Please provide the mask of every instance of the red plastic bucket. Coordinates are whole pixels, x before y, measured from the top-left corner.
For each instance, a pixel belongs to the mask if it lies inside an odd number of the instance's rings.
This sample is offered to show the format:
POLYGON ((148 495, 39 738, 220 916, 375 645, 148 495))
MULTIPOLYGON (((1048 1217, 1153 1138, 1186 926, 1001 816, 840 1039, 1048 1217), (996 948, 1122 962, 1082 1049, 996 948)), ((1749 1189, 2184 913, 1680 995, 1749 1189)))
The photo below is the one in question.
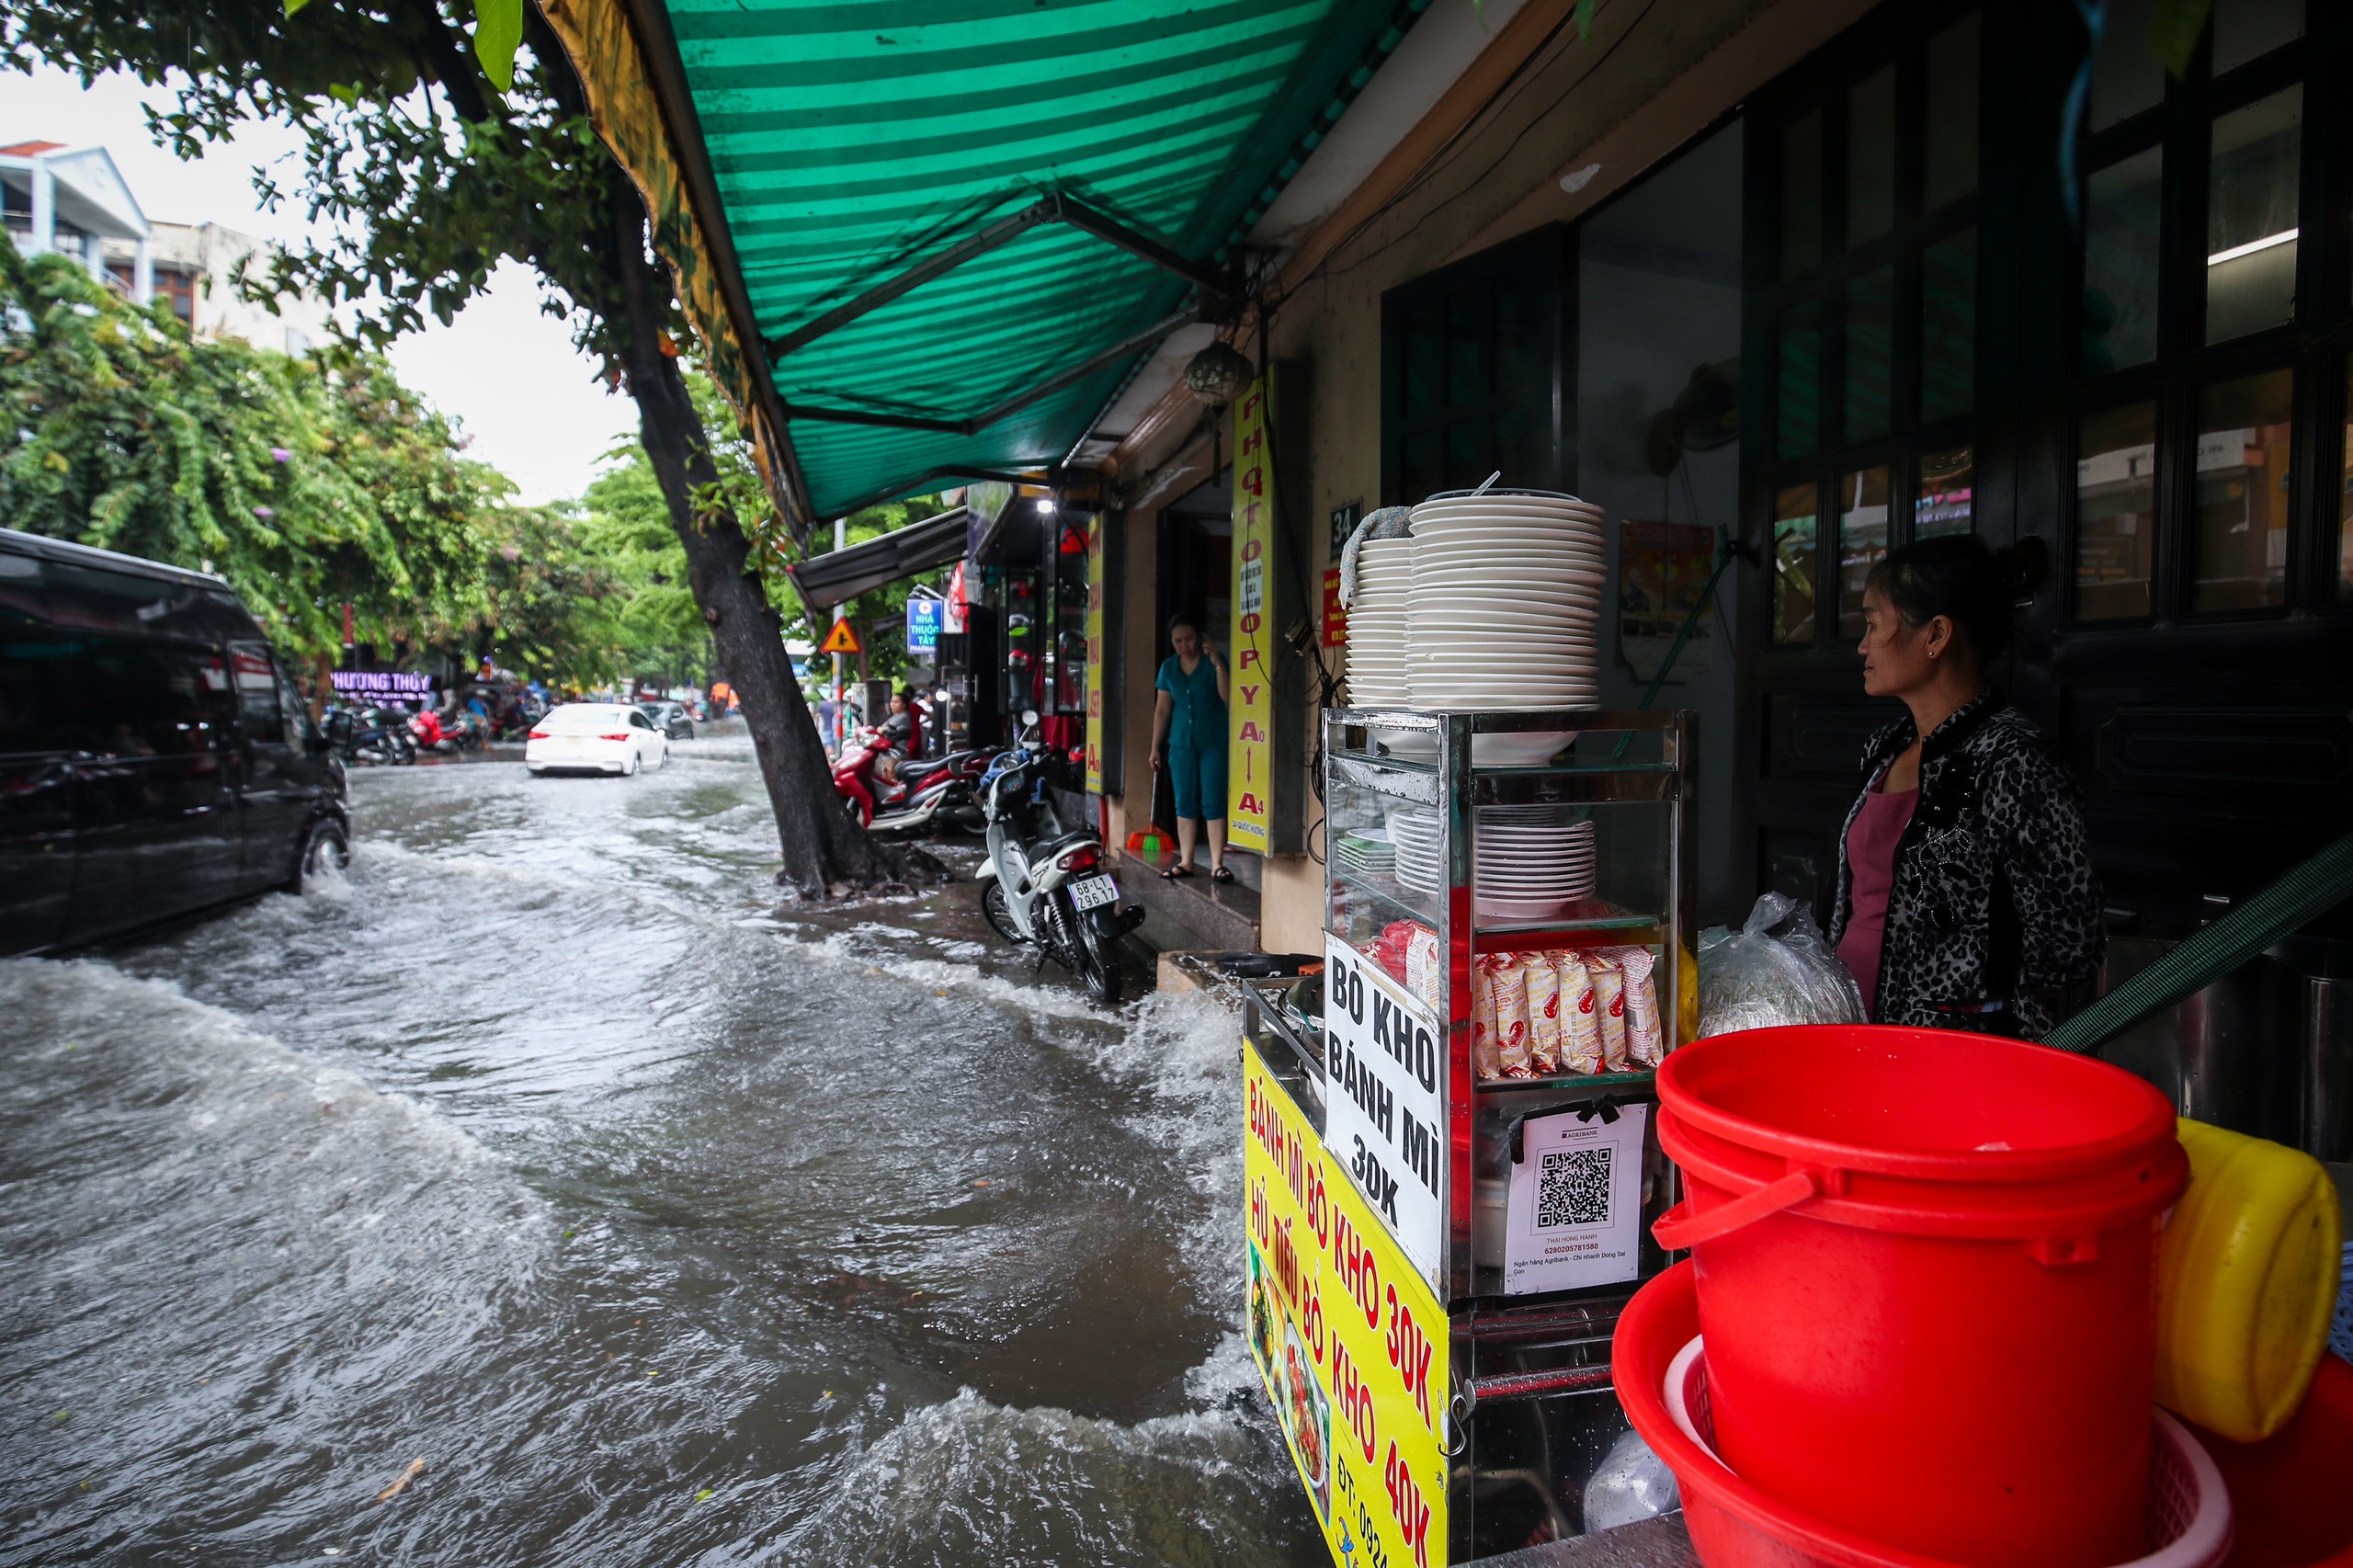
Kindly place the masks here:
POLYGON ((1684 1173, 1688 1197, 1654 1228, 1662 1246, 1693 1250, 1717 1450, 1744 1481, 1807 1515, 1872 1541, 1984 1568, 2096 1568, 2141 1553, 2151 1459, 2156 1221, 2188 1179, 2170 1105, 2148 1084, 2104 1063, 2012 1040, 1938 1030, 1843 1025, 1746 1031, 1700 1040, 1672 1053, 1659 1072, 1661 1144, 1684 1173))
MULTIPOLYGON (((1613 1336, 1613 1381, 1619 1400, 1637 1431, 1677 1477, 1685 1519, 1697 1554, 1706 1568, 1955 1568, 1939 1559, 1870 1540, 1815 1519, 1761 1492, 1724 1467, 1711 1448, 1712 1412, 1707 1408, 1705 1357, 1694 1358, 1699 1322, 1691 1265, 1684 1263, 1645 1285, 1622 1312, 1613 1336)), ((2240 1561, 2230 1555, 2234 1509, 2213 1460, 2187 1429, 2160 1412, 2153 1412, 2156 1436, 2142 1550, 2119 1568, 2210 1568, 2240 1561)))

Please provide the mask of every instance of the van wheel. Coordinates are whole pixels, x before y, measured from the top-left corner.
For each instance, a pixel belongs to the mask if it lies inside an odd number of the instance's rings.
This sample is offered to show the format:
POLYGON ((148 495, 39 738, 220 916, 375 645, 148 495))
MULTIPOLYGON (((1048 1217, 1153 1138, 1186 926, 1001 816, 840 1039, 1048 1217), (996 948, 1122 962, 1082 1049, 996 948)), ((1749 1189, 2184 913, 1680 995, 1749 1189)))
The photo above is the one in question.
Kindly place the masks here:
POLYGON ((311 880, 330 869, 339 872, 349 865, 351 854, 345 830, 330 817, 313 822, 305 835, 293 874, 284 885, 286 892, 300 894, 311 880))

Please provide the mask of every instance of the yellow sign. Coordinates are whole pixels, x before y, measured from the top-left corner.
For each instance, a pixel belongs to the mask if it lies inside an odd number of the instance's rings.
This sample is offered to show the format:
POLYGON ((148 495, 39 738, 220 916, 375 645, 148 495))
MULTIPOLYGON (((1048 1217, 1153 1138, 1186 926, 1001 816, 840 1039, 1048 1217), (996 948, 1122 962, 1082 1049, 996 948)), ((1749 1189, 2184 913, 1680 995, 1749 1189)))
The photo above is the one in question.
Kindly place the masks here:
POLYGON ((1265 442, 1274 390, 1271 366, 1234 403, 1234 467, 1232 528, 1233 647, 1231 651, 1228 835, 1231 845, 1263 854, 1270 851, 1273 700, 1277 611, 1272 600, 1275 541, 1273 474, 1265 442))
POLYGON ((1107 520, 1099 512, 1089 519, 1086 540, 1086 600, 1085 617, 1086 649, 1085 674, 1085 790, 1098 796, 1103 790, 1101 762, 1103 748, 1103 676, 1106 656, 1104 621, 1104 554, 1107 520))
POLYGON ((835 622, 817 651, 822 654, 857 654, 863 650, 849 620, 842 619, 835 622))
POLYGON ((1448 1539, 1445 1442, 1449 1373, 1448 1321, 1437 1300, 1326 1152, 1316 1131, 1245 1040, 1245 1176, 1249 1283, 1246 1338, 1334 1558, 1344 1568, 1444 1568, 1448 1539))

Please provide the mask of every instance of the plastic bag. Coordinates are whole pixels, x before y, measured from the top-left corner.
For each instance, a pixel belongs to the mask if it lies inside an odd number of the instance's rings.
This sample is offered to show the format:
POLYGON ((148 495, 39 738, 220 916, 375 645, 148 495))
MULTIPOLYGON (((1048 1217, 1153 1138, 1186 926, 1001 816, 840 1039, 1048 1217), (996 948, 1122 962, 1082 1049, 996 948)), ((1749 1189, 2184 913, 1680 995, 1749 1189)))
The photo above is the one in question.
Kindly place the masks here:
POLYGON ((1586 1484, 1583 1505, 1585 1529, 1589 1533, 1622 1527, 1667 1513, 1679 1506, 1679 1492, 1674 1474, 1635 1431, 1623 1432, 1586 1484))
POLYGON ((1859 987, 1807 912, 1786 895, 1769 892, 1759 898, 1741 932, 1720 926, 1702 931, 1699 941, 1699 1037, 1779 1025, 1858 1023, 1864 1021, 1859 987))

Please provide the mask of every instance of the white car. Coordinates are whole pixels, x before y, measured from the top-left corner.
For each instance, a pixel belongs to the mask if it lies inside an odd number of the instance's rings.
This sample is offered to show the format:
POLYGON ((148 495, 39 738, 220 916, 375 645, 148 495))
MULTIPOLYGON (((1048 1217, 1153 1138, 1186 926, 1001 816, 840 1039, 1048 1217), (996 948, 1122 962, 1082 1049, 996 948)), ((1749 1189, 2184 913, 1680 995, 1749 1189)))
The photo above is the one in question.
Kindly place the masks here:
POLYGON ((659 768, 666 764, 670 747, 667 736, 634 707, 613 704, 563 704, 551 709, 529 730, 524 761, 532 775, 572 770, 632 775, 643 768, 659 768))

